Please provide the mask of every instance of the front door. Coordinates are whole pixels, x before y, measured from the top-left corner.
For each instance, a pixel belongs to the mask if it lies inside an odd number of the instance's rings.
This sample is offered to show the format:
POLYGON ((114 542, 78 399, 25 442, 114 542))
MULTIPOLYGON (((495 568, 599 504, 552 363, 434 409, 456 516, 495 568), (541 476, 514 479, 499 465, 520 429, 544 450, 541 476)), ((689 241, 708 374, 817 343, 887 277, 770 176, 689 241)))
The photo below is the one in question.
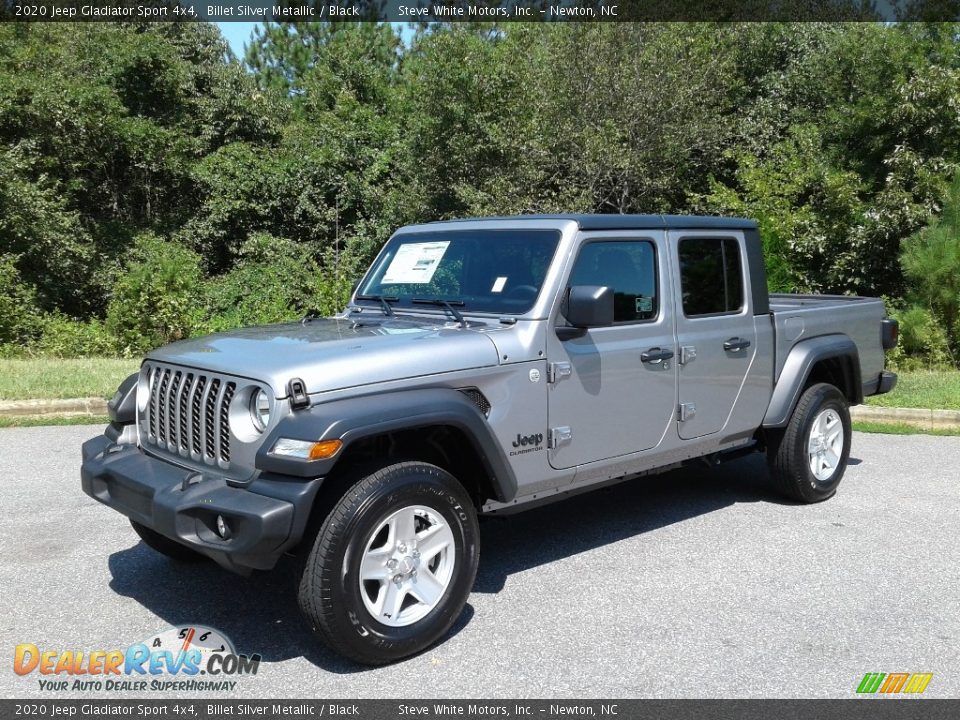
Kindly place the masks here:
POLYGON ((691 439, 719 432, 726 426, 756 353, 756 333, 745 280, 747 275, 743 239, 736 234, 696 233, 671 234, 671 244, 679 274, 680 289, 677 313, 677 336, 680 349, 679 388, 679 437, 691 439))
POLYGON ((675 352, 671 282, 667 268, 664 232, 646 232, 634 238, 615 237, 608 233, 588 237, 580 247, 569 273, 567 286, 580 285, 608 286, 615 291, 615 321, 613 326, 588 329, 582 337, 562 341, 552 330, 548 335, 549 385, 550 464, 559 470, 656 447, 674 423, 676 396, 676 366, 671 354, 675 352))

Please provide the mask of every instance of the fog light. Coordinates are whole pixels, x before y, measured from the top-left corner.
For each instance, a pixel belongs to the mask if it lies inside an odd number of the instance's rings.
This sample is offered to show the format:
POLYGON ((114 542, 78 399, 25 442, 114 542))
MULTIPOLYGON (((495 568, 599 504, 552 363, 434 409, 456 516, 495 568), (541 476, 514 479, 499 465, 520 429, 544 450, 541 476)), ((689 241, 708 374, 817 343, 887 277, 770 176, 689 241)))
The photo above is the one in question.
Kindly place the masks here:
POLYGON ((216 529, 221 538, 226 539, 229 537, 230 531, 222 515, 218 515, 216 519, 216 529))

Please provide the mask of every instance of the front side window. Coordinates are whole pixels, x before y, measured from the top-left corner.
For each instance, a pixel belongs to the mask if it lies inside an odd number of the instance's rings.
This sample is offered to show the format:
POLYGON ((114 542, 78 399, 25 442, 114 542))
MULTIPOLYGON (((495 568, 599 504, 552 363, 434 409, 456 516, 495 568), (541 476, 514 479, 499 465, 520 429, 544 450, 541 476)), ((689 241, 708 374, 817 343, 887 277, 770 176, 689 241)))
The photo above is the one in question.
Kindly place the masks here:
POLYGON ((635 241, 603 241, 589 242, 582 247, 570 276, 569 286, 580 285, 605 286, 614 291, 614 321, 618 323, 643 321, 655 319, 658 313, 658 299, 656 273, 656 255, 653 242, 645 240, 635 241))
POLYGON ((743 308, 744 288, 742 266, 740 256, 739 244, 735 238, 713 238, 690 237, 679 240, 679 258, 683 309, 686 316, 691 317, 739 312, 743 308))
POLYGON ((559 230, 498 230, 464 231, 453 230, 398 235, 391 240, 366 281, 359 289, 356 298, 360 302, 377 302, 378 297, 398 307, 419 306, 418 302, 441 300, 460 306, 463 311, 517 314, 527 312, 533 305, 540 291, 560 238, 559 230))

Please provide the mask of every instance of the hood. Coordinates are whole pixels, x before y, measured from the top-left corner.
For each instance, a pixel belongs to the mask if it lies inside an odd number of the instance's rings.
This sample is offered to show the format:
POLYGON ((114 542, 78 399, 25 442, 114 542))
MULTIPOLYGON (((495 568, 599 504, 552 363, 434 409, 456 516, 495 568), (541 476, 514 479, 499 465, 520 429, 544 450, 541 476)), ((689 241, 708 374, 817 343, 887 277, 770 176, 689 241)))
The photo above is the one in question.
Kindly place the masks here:
POLYGON ((469 328, 449 327, 432 320, 390 318, 357 325, 351 319, 332 318, 242 329, 181 341, 150 352, 147 359, 257 380, 270 385, 277 398, 286 397, 288 380, 298 377, 305 382, 309 394, 425 375, 492 366, 498 363, 497 347, 485 334, 469 328))

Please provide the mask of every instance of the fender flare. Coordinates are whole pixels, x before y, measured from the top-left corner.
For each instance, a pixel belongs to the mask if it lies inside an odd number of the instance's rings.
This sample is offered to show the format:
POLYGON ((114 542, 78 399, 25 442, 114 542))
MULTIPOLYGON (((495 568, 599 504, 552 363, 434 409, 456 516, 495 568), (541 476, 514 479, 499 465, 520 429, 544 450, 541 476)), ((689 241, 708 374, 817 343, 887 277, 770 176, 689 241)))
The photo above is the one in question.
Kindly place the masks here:
POLYGON ((107 403, 108 414, 112 423, 126 425, 134 423, 136 419, 136 393, 139 377, 139 372, 130 375, 120 384, 117 391, 107 403))
MULTIPOLYGON (((823 360, 838 358, 845 358, 851 361, 853 373, 853 392, 857 394, 862 391, 859 357, 856 345, 848 336, 841 334, 835 334, 817 337, 802 341, 793 346, 788 354, 774 388, 762 425, 766 428, 778 428, 786 426, 815 364, 823 360)), ((854 401, 859 402, 860 398, 855 396, 854 401)))
POLYGON ((496 500, 507 503, 517 496, 517 480, 505 454, 484 416, 460 390, 445 388, 425 389, 401 391, 316 403, 309 408, 287 416, 268 435, 256 454, 256 468, 265 471, 300 477, 320 477, 330 473, 339 459, 351 444, 361 439, 388 432, 443 425, 461 430, 473 447, 491 481, 496 500), (309 461, 272 455, 270 451, 279 437, 311 441, 340 439, 345 446, 332 459, 309 461))

